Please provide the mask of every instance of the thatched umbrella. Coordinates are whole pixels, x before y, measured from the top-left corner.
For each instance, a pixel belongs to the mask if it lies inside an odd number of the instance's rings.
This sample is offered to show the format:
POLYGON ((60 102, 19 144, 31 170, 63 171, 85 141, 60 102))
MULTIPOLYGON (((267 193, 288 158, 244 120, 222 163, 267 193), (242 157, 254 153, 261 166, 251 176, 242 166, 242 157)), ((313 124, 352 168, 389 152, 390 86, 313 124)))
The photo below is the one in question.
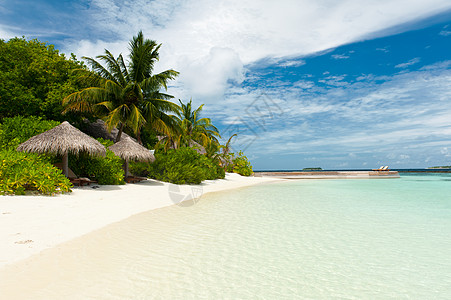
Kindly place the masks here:
POLYGON ((58 155, 62 155, 63 172, 66 177, 68 176, 68 155, 69 153, 77 155, 81 152, 86 152, 91 155, 105 155, 106 151, 105 147, 100 142, 85 134, 65 121, 63 123, 45 132, 35 136, 29 139, 25 142, 19 145, 17 151, 44 153, 50 153, 58 155))
POLYGON ((124 169, 125 173, 125 177, 127 177, 128 171, 128 160, 141 161, 154 161, 155 159, 154 155, 152 154, 150 150, 146 148, 134 141, 129 137, 125 137, 115 144, 108 147, 115 155, 120 157, 125 160, 124 169))
POLYGON ((194 140, 190 140, 189 145, 189 147, 193 148, 194 150, 200 154, 205 155, 207 153, 205 147, 204 147, 195 141, 194 140))
MULTIPOLYGON (((119 131, 117 128, 113 128, 110 133, 109 130, 108 132, 107 126, 103 120, 99 119, 98 118, 95 122, 91 122, 85 119, 84 121, 85 125, 84 132, 95 138, 101 138, 113 141, 114 143, 116 140, 116 138, 119 131)), ((130 136, 124 132, 122 132, 122 138, 126 137, 130 136)))
MULTIPOLYGON (((204 155, 206 154, 206 150, 205 147, 204 147, 195 141, 191 139, 190 139, 189 143, 189 147, 194 149, 197 153, 204 155)), ((159 142, 168 137, 166 136, 157 136, 157 138, 159 142)), ((177 147, 177 145, 173 144, 168 148, 171 149, 176 149, 177 147)))

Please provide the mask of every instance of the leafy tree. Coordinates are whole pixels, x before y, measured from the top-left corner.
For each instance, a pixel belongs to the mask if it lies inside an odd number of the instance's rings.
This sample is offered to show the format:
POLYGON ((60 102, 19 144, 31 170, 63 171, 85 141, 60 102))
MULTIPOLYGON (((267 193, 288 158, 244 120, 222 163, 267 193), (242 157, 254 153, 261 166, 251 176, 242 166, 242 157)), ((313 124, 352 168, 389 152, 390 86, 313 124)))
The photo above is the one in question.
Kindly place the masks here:
POLYGON ((253 174, 253 172, 252 167, 247 157, 240 151, 239 152, 237 156, 233 155, 233 172, 239 174, 243 176, 249 176, 253 174))
POLYGON ((180 109, 176 112, 176 116, 173 116, 180 128, 180 132, 177 141, 179 146, 192 146, 192 141, 194 141, 204 146, 204 147, 213 142, 219 145, 218 138, 220 135, 218 130, 212 123, 210 118, 199 118, 204 105, 199 106, 198 108, 193 110, 192 103, 192 98, 186 105, 180 99, 180 109))
POLYGON ((61 100, 66 96, 74 92, 80 88, 70 74, 73 69, 81 68, 84 66, 73 55, 68 59, 51 45, 48 45, 35 39, 27 41, 24 37, 20 38, 15 37, 8 41, 0 40, 0 120, 6 117, 12 117, 17 115, 30 116, 32 115, 61 121, 64 119, 61 113, 62 109, 61 100))
POLYGON ((107 49, 104 55, 97 56, 97 60, 87 57, 82 57, 87 61, 93 72, 82 68, 75 71, 77 78, 89 87, 69 95, 63 100, 66 107, 65 112, 71 111, 90 112, 104 118, 107 125, 110 130, 115 127, 120 127, 116 140, 118 142, 125 127, 129 128, 139 137, 142 129, 145 125, 160 132, 169 133, 174 123, 172 119, 165 113, 177 110, 177 105, 169 101, 172 96, 160 92, 163 87, 166 91, 168 81, 174 79, 179 73, 171 69, 152 75, 155 62, 159 60, 159 50, 161 45, 152 40, 145 39, 141 31, 129 42, 129 59, 126 63, 121 53, 116 59, 107 49))
POLYGON ((24 142, 30 138, 43 132, 51 129, 60 124, 61 123, 57 121, 47 120, 42 120, 42 118, 33 116, 27 117, 18 116, 11 118, 4 118, 2 124, 0 124, 0 149, 10 149, 15 150, 20 143, 24 142))

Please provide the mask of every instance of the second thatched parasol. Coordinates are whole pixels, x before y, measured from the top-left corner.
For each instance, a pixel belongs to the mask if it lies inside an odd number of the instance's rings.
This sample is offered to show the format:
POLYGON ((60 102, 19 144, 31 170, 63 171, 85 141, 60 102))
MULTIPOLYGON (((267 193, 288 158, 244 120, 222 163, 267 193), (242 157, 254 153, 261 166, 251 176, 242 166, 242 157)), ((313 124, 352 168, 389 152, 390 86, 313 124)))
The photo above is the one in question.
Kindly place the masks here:
POLYGON ((58 155, 62 155, 63 161, 63 172, 66 177, 68 176, 68 155, 69 153, 77 155, 81 152, 86 152, 91 155, 99 155, 104 156, 106 152, 105 147, 99 142, 93 138, 85 134, 65 121, 61 124, 45 132, 30 138, 26 141, 18 146, 17 150, 25 152, 50 153, 58 155))
POLYGON ((115 144, 108 147, 115 155, 120 157, 125 160, 124 169, 126 178, 128 174, 128 163, 130 160, 137 161, 154 161, 155 159, 154 155, 150 151, 150 150, 146 148, 134 141, 129 137, 125 137, 115 144))

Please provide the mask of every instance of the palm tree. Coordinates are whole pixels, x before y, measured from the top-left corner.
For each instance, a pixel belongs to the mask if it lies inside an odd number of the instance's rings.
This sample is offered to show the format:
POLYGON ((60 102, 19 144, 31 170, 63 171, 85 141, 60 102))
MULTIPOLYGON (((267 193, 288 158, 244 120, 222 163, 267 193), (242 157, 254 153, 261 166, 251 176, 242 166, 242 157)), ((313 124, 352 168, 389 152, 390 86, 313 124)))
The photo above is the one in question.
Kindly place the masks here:
POLYGON ((164 133, 169 133, 175 125, 172 119, 167 113, 177 111, 179 106, 167 100, 174 97, 159 91, 163 88, 167 91, 167 84, 169 80, 173 80, 179 73, 171 69, 154 75, 152 74, 155 62, 159 60, 158 50, 162 45, 144 38, 141 30, 129 43, 129 60, 127 65, 121 53, 116 59, 107 49, 104 55, 97 56, 97 60, 87 57, 83 57, 92 68, 92 72, 86 69, 80 69, 76 70, 79 80, 90 86, 66 97, 62 102, 66 107, 63 113, 71 111, 89 112, 104 118, 109 130, 119 126, 119 131, 115 142, 120 140, 124 127, 130 128, 139 138, 140 132, 144 125, 148 126, 164 133), (104 68, 101 62, 105 64, 104 68))
POLYGON ((237 134, 232 134, 234 135, 230 136, 228 140, 224 146, 222 146, 222 154, 226 155, 230 153, 231 148, 230 145, 232 138, 237 136, 237 134))
POLYGON ((211 140, 218 144, 218 139, 220 136, 218 129, 213 125, 210 118, 200 118, 200 115, 204 105, 202 105, 193 111, 192 104, 192 98, 186 105, 179 99, 180 104, 180 108, 173 117, 179 125, 180 129, 180 133, 178 139, 178 145, 185 146, 191 146, 192 141, 199 143, 205 147, 211 140))
POLYGON ((231 150, 230 144, 232 139, 238 135, 236 134, 232 134, 234 135, 230 136, 225 145, 221 146, 222 150, 222 152, 220 155, 220 159, 223 166, 226 171, 228 167, 232 162, 232 158, 230 154, 230 150, 231 150))

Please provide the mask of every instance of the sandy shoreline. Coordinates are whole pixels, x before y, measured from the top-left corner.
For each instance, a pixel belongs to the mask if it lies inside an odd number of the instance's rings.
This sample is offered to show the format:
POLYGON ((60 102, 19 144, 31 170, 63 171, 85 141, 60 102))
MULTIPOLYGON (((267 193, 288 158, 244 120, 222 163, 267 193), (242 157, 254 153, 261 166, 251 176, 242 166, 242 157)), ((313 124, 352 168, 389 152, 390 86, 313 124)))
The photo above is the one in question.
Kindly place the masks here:
POLYGON ((53 197, 39 196, 0 196, 0 268, 27 258, 44 250, 124 219, 139 213, 175 204, 206 193, 223 191, 258 184, 273 182, 281 179, 254 177, 243 177, 236 174, 227 174, 224 180, 206 181, 196 186, 181 186, 150 180, 134 184, 129 184, 121 186, 101 186, 95 190, 91 187, 74 188, 72 193, 53 197))

